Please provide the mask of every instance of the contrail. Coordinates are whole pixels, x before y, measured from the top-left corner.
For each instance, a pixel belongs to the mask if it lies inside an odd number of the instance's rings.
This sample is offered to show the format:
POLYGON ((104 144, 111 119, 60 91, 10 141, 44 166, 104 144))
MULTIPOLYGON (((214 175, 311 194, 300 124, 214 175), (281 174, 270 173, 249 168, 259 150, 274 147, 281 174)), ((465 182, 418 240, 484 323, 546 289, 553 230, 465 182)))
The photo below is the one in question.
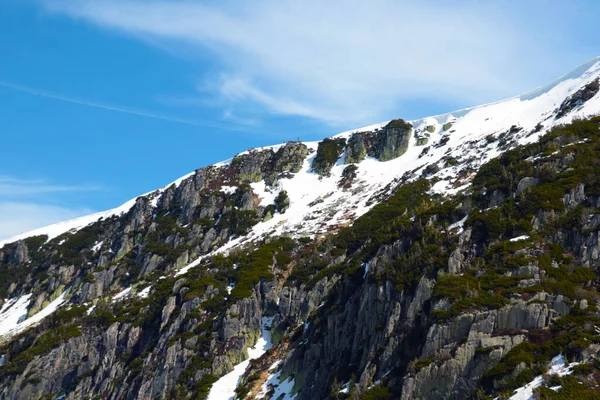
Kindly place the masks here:
POLYGON ((201 127, 209 127, 232 130, 238 130, 234 127, 230 126, 225 127, 219 124, 206 123, 202 123, 165 115, 110 105, 98 103, 60 95, 24 86, 14 84, 0 80, 0 86, 37 96, 61 101, 91 107, 138 116, 162 120, 201 127))

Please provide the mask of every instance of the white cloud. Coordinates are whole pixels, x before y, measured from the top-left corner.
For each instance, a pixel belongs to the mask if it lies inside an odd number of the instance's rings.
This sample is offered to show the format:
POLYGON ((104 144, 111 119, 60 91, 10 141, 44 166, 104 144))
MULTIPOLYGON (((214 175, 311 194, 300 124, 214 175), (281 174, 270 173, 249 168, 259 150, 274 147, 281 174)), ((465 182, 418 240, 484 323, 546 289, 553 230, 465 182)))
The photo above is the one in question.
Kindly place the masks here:
MULTIPOLYGON (((434 99, 447 102, 472 104, 517 94, 536 81, 549 66, 558 63, 554 47, 559 47, 563 24, 552 25, 550 20, 542 28, 528 20, 533 15, 523 15, 525 6, 509 7, 506 2, 497 3, 468 0, 462 2, 381 0, 305 0, 206 1, 126 0, 41 0, 49 12, 65 14, 107 28, 121 31, 173 51, 185 52, 188 58, 194 51, 218 60, 219 70, 212 76, 205 76, 224 108, 239 110, 311 117, 334 124, 372 123, 384 117, 395 116, 409 108, 414 99, 434 99)), ((539 20, 544 20, 544 7, 534 11, 539 20)))
POLYGON ((70 209, 49 205, 33 203, 17 203, 0 201, 0 240, 8 238, 24 232, 74 218, 92 213, 93 211, 89 209, 83 208, 70 209))

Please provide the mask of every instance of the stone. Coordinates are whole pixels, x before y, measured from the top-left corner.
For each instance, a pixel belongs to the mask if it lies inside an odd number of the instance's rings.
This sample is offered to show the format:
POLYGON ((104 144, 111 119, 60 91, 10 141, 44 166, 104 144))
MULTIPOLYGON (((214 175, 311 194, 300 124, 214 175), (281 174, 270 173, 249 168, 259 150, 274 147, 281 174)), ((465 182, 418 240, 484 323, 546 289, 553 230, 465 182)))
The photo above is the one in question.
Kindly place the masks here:
POLYGON ((525 177, 520 180, 517 186, 517 194, 520 194, 530 187, 535 186, 539 184, 539 180, 538 178, 530 177, 525 177))

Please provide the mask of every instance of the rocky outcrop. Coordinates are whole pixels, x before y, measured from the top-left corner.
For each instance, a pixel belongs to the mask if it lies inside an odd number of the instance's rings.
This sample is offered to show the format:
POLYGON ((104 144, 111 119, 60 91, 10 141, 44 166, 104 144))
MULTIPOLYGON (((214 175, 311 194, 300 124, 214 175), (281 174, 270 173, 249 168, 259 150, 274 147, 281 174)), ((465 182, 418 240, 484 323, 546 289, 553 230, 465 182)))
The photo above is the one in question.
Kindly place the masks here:
POLYGON ((354 163, 358 163, 365 159, 367 155, 371 155, 373 151, 373 147, 377 137, 377 133, 373 132, 359 132, 353 134, 349 139, 346 149, 345 162, 347 164, 354 163))
POLYGON ((406 152, 412 130, 412 125, 402 120, 393 120, 384 128, 378 136, 374 151, 378 160, 383 161, 388 161, 399 157, 406 152))
POLYGON ((381 161, 388 161, 400 157, 407 150, 412 132, 412 125, 400 119, 389 122, 384 128, 371 132, 358 132, 353 134, 348 141, 346 152, 345 163, 356 163, 362 161, 367 155, 375 158, 381 161))
POLYGON ((267 184, 271 186, 275 184, 278 178, 287 174, 299 172, 305 159, 308 154, 308 150, 307 146, 300 142, 287 142, 275 152, 271 149, 263 150, 251 150, 244 154, 234 157, 231 164, 232 168, 238 172, 240 182, 258 182, 264 179, 267 184))
POLYGON ((563 117, 568 114, 575 109, 582 106, 586 102, 596 96, 596 95, 600 89, 600 80, 596 79, 585 86, 563 101, 556 114, 555 118, 558 119, 563 117))

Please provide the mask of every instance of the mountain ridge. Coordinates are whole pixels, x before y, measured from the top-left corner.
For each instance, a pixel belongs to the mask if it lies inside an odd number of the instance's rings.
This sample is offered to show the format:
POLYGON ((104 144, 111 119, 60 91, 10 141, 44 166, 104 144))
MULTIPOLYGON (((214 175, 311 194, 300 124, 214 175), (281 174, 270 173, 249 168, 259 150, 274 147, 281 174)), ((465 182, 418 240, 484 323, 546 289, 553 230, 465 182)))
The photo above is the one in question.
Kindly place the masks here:
MULTIPOLYGON (((72 399, 94 395, 112 399, 181 398, 274 398, 446 398, 450 392, 477 399, 508 392, 531 381, 563 357, 592 366, 600 355, 593 328, 600 325, 595 283, 599 256, 600 144, 599 112, 598 59, 577 78, 564 79, 533 100, 514 98, 473 109, 459 117, 429 118, 414 121, 394 120, 351 131, 316 142, 292 142, 250 150, 216 165, 203 167, 158 190, 139 197, 90 224, 73 223, 74 232, 55 231, 50 236, 35 236, 0 245, 0 322, 0 395, 10 398, 37 398, 45 394, 72 399)), ((567 370, 582 380, 580 368, 567 370)))
MULTIPOLYGON (((569 80, 578 80, 581 87, 581 81, 590 80, 591 77, 600 75, 600 55, 582 64, 571 71, 547 84, 513 97, 481 105, 408 121, 415 126, 425 125, 433 119, 439 124, 444 124, 460 118, 473 111, 517 100, 524 101, 532 99, 546 93, 569 80)), ((191 172, 179 178, 160 189, 146 193, 129 200, 116 208, 72 219, 18 234, 6 239, 0 240, 0 247, 6 244, 32 236, 50 233, 50 239, 71 230, 80 228, 99 219, 126 212, 132 207, 136 199, 161 191, 172 185, 177 185, 195 173, 191 172)), ((382 128, 391 121, 387 121, 345 131, 330 137, 335 138, 346 138, 357 132, 373 131, 382 128)), ((252 149, 257 151, 278 148, 284 144, 263 146, 252 149)), ((227 165, 233 158, 209 165, 216 166, 227 165)), ((313 141, 306 144, 318 144, 319 141, 313 141)), ((236 154, 236 156, 243 155, 247 151, 236 154)), ((571 116, 560 123, 568 122, 571 116)))

